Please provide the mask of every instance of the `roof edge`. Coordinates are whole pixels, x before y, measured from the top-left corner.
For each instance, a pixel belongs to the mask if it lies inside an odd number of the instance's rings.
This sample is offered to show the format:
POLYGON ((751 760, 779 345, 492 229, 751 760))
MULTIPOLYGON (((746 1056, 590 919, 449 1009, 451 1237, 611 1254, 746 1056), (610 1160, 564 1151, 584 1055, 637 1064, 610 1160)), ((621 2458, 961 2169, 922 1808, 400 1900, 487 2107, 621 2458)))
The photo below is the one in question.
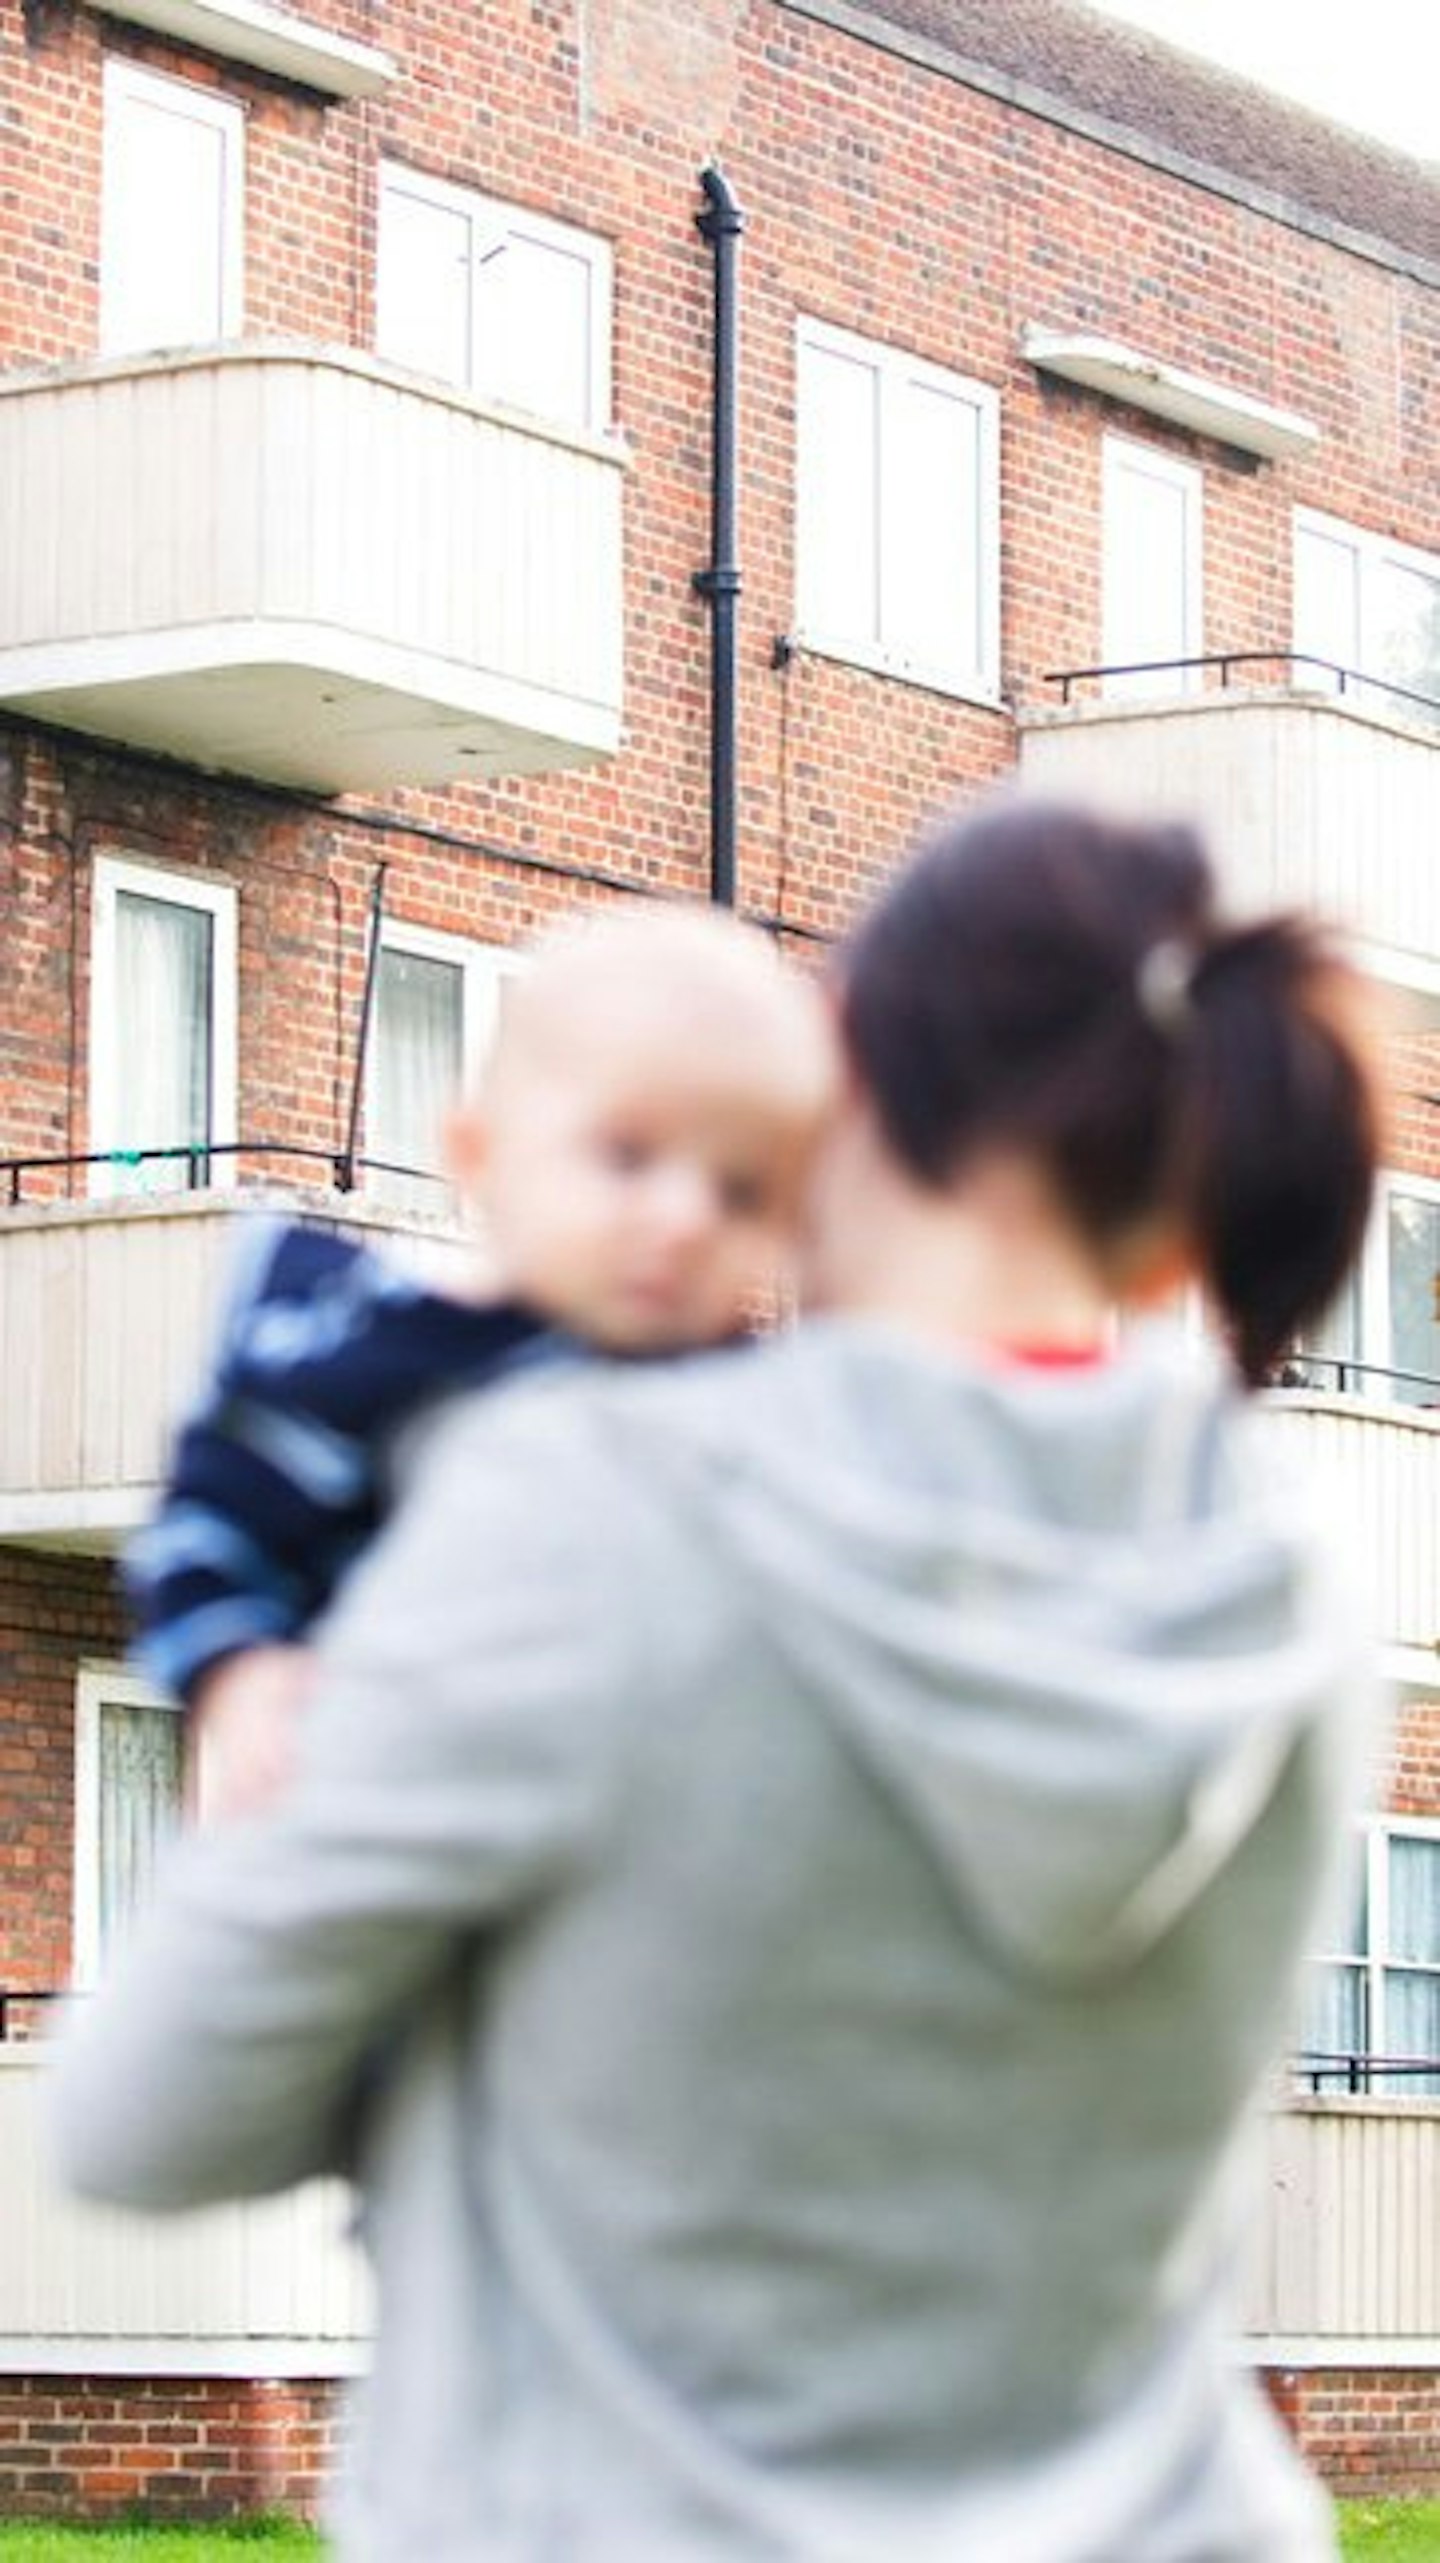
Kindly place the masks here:
POLYGON ((1377 235, 1359 230, 1313 206, 1258 185, 1211 162, 1199 160, 1133 127, 899 25, 861 0, 773 0, 780 11, 815 22, 1060 127, 1338 249, 1433 289, 1440 289, 1440 264, 1377 235))

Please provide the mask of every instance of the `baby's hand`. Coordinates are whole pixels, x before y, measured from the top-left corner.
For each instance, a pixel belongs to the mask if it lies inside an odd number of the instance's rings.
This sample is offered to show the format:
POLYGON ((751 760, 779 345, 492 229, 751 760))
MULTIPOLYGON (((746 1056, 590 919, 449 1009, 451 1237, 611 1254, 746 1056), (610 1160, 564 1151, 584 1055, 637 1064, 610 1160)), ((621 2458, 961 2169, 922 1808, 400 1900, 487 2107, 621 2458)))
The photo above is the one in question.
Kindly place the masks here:
POLYGON ((206 1822, 251 1814, 271 1805, 289 1779, 293 1763, 295 1721, 314 1680, 314 1659, 309 1648, 280 1643, 255 1646, 223 1661, 205 1677, 195 1699, 191 1731, 191 1814, 206 1822))

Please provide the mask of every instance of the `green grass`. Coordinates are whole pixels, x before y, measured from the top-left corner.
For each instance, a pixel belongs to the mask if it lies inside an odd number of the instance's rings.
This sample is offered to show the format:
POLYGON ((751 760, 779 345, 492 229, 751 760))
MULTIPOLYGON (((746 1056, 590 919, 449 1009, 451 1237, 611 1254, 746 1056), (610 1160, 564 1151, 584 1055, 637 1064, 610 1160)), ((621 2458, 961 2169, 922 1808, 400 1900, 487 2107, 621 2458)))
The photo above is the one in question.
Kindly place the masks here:
POLYGON ((1440 2502, 1426 2501, 1350 2502, 1341 2505, 1342 2551, 1348 2563, 1370 2563, 1370 2558, 1383 2558, 1383 2563, 1440 2563, 1440 2502))
MULTIPOLYGON (((89 2528, 42 2524, 0 2524, 0 2563, 143 2563, 205 2563, 205 2557, 224 2556, 236 2563, 320 2563, 325 2550, 320 2538, 283 2523, 262 2520, 189 2529, 146 2526, 89 2528)), ((1392 2501, 1341 2504, 1342 2551, 1347 2563, 1440 2563, 1440 2502, 1392 2501)))
POLYGON ((233 2558, 233 2563, 318 2563, 325 2550, 320 2539, 304 2530, 282 2522, 258 2520, 186 2529, 140 2525, 99 2528, 40 2523, 0 2525, 0 2563, 143 2563, 200 2563, 212 2555, 233 2558))

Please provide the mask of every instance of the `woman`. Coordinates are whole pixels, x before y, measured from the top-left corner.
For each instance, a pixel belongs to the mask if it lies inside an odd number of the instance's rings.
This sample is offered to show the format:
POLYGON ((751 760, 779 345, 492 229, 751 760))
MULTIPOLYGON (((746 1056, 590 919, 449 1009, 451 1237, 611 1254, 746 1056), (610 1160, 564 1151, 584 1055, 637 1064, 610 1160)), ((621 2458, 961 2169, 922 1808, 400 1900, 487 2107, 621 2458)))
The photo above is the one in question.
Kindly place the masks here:
POLYGON ((1252 1381, 1334 1291, 1362 1235, 1376 1147, 1373 1091, 1346 970, 1298 925, 1225 926, 1191 836, 1013 803, 945 832, 898 875, 844 956, 837 1006, 849 1080, 816 1176, 809 1262, 820 1317, 755 1354, 539 1384, 458 1409, 423 1453, 402 1515, 340 1607, 293 1794, 272 1816, 201 1840, 61 2065, 60 2135, 71 2178, 93 2194, 163 2208, 281 2186, 335 2162, 376 2044, 411 2023, 406 2061, 359 2110, 380 2311, 377 2359, 339 2529, 346 2563, 908 2563, 1311 2563, 1333 2551, 1326 2514, 1226 2347, 1238 2153, 1248 2109, 1281 2038, 1354 1773, 1365 1684, 1330 1566, 1272 1484, 1233 1371, 1113 1318, 1198 1282, 1252 1381))

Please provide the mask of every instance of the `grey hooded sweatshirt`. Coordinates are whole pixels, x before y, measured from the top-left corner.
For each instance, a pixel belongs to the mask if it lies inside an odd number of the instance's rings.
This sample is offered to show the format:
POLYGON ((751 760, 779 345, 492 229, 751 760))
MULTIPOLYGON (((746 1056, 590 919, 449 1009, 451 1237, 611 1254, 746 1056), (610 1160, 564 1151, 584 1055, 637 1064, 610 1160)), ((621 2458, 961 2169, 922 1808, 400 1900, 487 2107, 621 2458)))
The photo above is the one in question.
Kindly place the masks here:
POLYGON ((378 2348, 336 2517, 343 2563, 1311 2563, 1333 2552, 1327 2514, 1226 2342, 1248 2109, 1282 2038, 1365 1727, 1363 1659, 1327 1560, 1274 1480, 1249 1411, 1209 1365, 1148 1339, 1092 1370, 993 1367, 864 1322, 831 1320, 759 1350, 648 1372, 557 1378, 464 1402, 423 1448, 406 1503, 340 1605, 293 1792, 276 1814, 199 1837, 60 2061, 58 2127, 68 2176, 86 2193, 157 2209, 264 2191, 333 2166, 361 2117, 365 2214, 381 2292, 378 2348))

